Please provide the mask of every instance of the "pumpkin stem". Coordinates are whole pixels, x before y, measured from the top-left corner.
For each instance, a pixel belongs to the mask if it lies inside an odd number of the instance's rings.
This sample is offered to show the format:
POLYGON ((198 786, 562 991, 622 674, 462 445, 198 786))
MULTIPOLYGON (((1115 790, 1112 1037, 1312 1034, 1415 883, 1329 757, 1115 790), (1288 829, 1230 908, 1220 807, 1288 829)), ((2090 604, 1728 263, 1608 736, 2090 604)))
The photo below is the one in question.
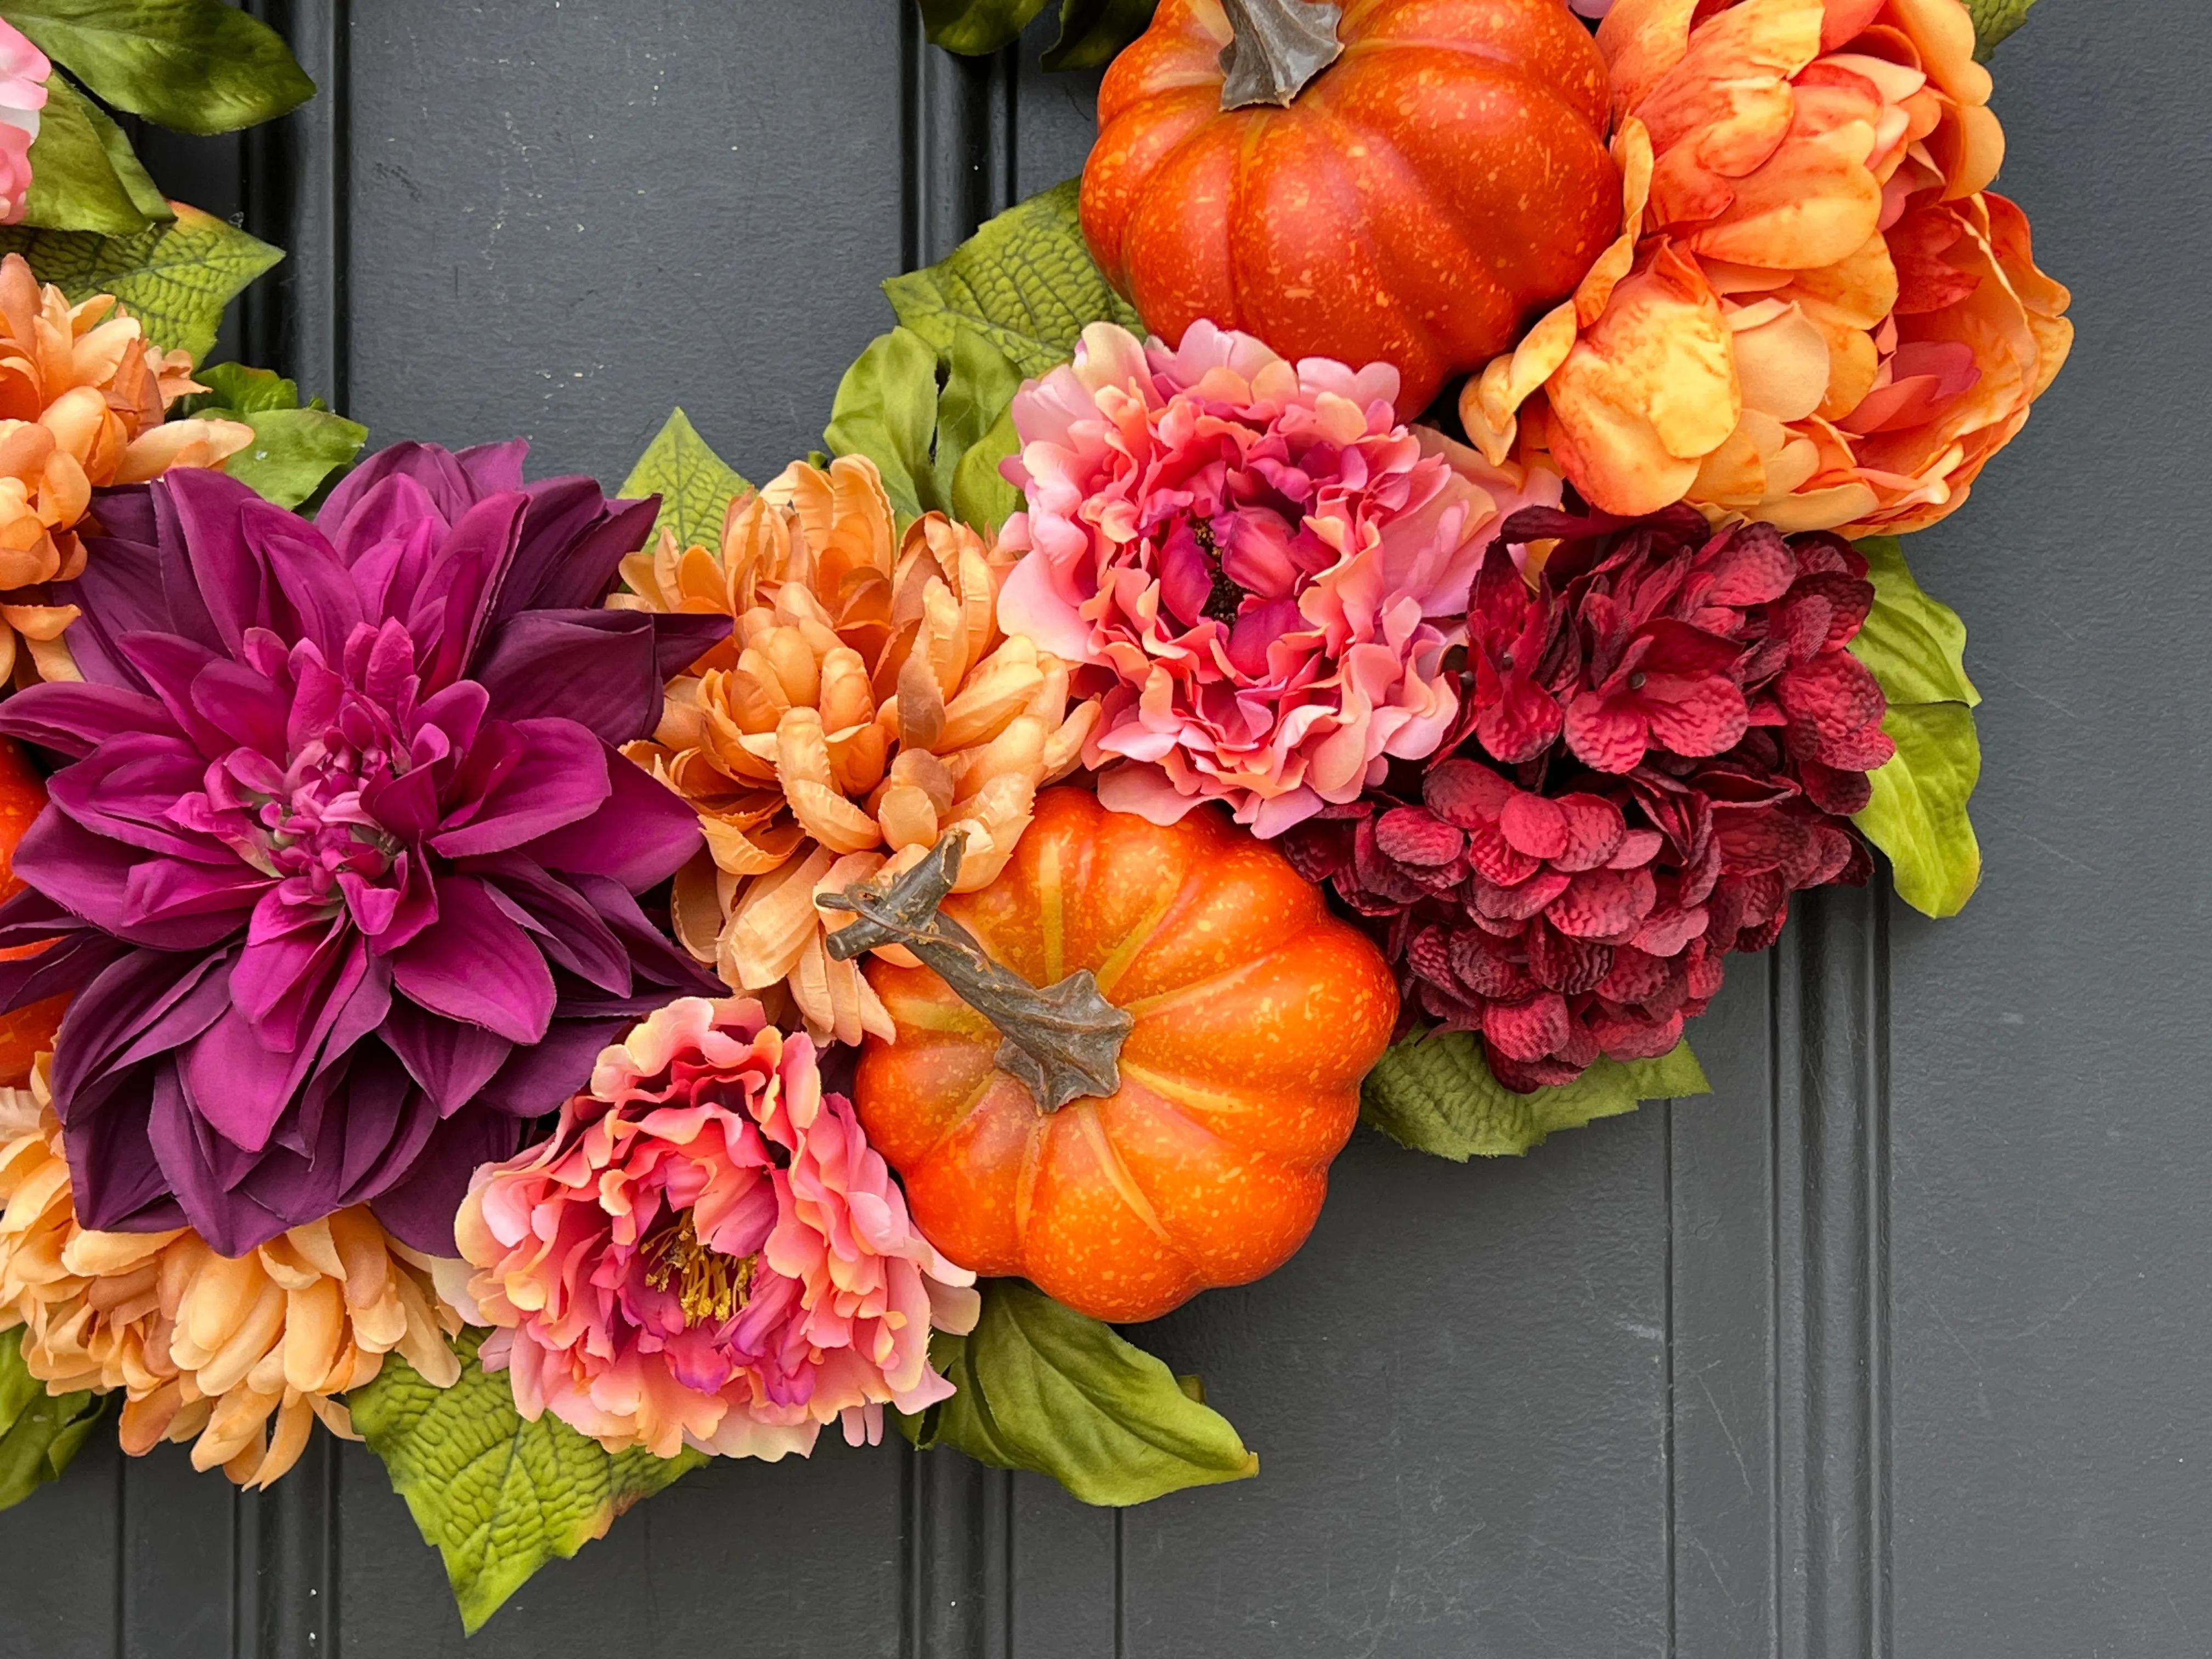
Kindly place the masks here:
POLYGON ((1286 106, 1343 52, 1336 33, 1342 9, 1332 0, 1220 0, 1233 32, 1231 42, 1218 57, 1224 77, 1219 107, 1224 112, 1259 105, 1286 106))
POLYGON ((966 833, 955 830, 944 836, 918 864, 887 883, 857 884, 817 899, 822 908, 849 911, 859 918, 827 935, 830 955, 842 961, 889 944, 902 944, 938 973, 960 997, 992 1023, 1004 1036, 994 1064, 1025 1085, 1040 1109, 1050 1114, 1079 1097, 1110 1096, 1119 1089, 1118 1058, 1134 1017, 1107 1000, 1088 968, 1041 988, 991 958, 970 931, 937 908, 956 883, 966 833))

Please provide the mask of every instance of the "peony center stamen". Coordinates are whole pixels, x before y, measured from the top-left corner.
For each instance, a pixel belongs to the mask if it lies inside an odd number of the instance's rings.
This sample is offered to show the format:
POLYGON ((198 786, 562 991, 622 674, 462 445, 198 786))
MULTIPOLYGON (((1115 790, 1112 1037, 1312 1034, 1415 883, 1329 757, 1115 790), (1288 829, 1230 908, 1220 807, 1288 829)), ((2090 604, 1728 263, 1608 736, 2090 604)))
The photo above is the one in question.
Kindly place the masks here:
POLYGON ((1192 533, 1206 558, 1211 579, 1211 591, 1200 614, 1225 626, 1232 626, 1238 621, 1245 592, 1225 573, 1211 525, 1203 521, 1193 521, 1192 533))
POLYGON ((703 1244, 697 1236, 693 1212, 688 1208, 644 1242, 642 1249, 651 1263, 645 1276, 651 1289, 665 1291, 674 1286, 687 1326, 725 1323, 748 1304, 758 1261, 757 1253, 735 1259, 703 1244))

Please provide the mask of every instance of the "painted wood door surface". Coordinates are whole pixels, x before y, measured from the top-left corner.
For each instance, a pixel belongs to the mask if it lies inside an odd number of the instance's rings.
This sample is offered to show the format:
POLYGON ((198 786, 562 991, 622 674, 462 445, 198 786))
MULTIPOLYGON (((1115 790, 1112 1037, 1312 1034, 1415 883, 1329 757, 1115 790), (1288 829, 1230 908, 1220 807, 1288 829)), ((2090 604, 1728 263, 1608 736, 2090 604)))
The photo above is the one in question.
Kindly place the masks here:
MULTIPOLYGON (((1261 1478, 1119 1513, 1085 1510, 1046 1483, 896 1446, 701 1469, 535 1580, 465 1648, 439 1570, 371 1456, 325 1438, 265 1498, 191 1473, 180 1448, 136 1461, 95 1445, 62 1482, 0 1518, 0 1659, 343 1659, 666 1655, 738 1659, 2177 1659, 2212 1651, 2212 561, 2203 526, 2212 432, 2212 13, 2172 0, 2047 0, 2000 56, 1998 105, 2014 142, 2002 185, 2033 213, 2042 264, 2075 287, 2076 359, 1965 511, 1913 544, 1920 579, 1968 616, 1987 769, 1977 806, 1990 873, 1965 916, 1931 925, 1876 890, 1815 896, 1768 957, 1740 963, 1694 1037, 1717 1092, 1562 1136, 1522 1162, 1462 1168, 1356 1139, 1311 1244, 1284 1271, 1134 1334, 1209 1389, 1263 1460, 1261 1478)), ((1001 59, 963 64, 921 46, 909 0, 294 0, 270 7, 325 91, 304 113, 242 145, 193 147, 172 184, 293 251, 285 276, 245 304, 233 337, 390 439, 534 437, 534 471, 587 470, 614 483, 674 404, 753 478, 816 446, 841 370, 890 319, 877 279, 944 253, 987 214, 1080 167, 1096 79, 1040 71, 1053 16, 1001 59)))

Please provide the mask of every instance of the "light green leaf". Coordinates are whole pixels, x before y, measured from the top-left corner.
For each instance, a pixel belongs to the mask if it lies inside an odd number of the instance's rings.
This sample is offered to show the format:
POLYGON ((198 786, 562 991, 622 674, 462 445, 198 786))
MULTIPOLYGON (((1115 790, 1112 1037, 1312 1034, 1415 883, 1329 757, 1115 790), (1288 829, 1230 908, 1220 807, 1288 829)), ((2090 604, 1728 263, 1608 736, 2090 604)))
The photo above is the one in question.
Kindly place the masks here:
POLYGON ((1875 605, 1850 649, 1876 677, 1891 704, 1957 701, 1973 707, 1982 700, 1963 666, 1966 628, 1956 612, 1923 592, 1911 574, 1897 538, 1872 538, 1857 544, 1875 588, 1875 605))
POLYGON ((223 362, 197 368, 192 378, 208 390, 187 395, 171 409, 172 418, 219 414, 229 418, 242 419, 248 414, 267 410, 298 410, 302 406, 296 382, 269 370, 234 362, 223 362))
POLYGON ((204 412, 212 417, 241 419, 254 430, 255 442, 226 459, 222 470, 279 507, 296 507, 314 495, 331 474, 351 465, 369 436, 365 426, 324 410, 296 408, 237 412, 214 409, 204 412))
POLYGON ((279 117, 312 96, 315 88, 276 32, 224 0, 6 0, 4 17, 106 103, 173 129, 200 135, 228 131, 279 117))
POLYGON ((1083 1502, 1115 1507, 1140 1503, 1179 1489, 1253 1477, 1260 1464, 1226 1419, 1206 1406, 1197 1379, 1178 1379, 1163 1362, 1129 1344, 1104 1324, 1066 1308, 1020 1279, 1000 1279, 982 1282, 982 1313, 975 1331, 964 1337, 939 1333, 932 1339, 932 1359, 957 1390, 952 1397, 901 1425, 920 1449, 951 1447, 997 1467, 1028 1469, 1053 1476, 1083 1502))
POLYGON ((1969 799, 1979 777, 1980 756, 1973 713, 1963 702, 1936 702, 1891 706, 1882 725, 1897 745, 1897 755, 1871 774, 1872 799, 1853 822, 1891 859, 1899 896, 1931 917, 1950 916, 1961 909, 1979 884, 1982 865, 1980 848, 1968 812, 1969 799))
POLYGON ((854 363, 841 383, 824 440, 835 454, 864 454, 877 464, 895 509, 903 520, 933 510, 962 518, 979 529, 995 526, 1019 501, 1012 488, 988 471, 1013 448, 1009 405, 1022 380, 1019 374, 978 330, 957 321, 950 331, 950 346, 941 356, 921 335, 902 326, 877 338, 854 363))
POLYGON ((57 1479, 70 1463, 102 1413, 105 1400, 82 1390, 53 1397, 28 1371, 21 1356, 21 1327, 0 1334, 0 1509, 9 1508, 27 1498, 40 1485, 57 1479))
POLYGON ((963 55, 988 55, 1012 44, 1042 9, 1046 0, 920 0, 927 39, 933 45, 963 55))
POLYGON ((1023 503, 1022 493, 1001 475, 999 463, 1016 453, 1019 447, 1010 404, 977 443, 961 456, 954 471, 951 499, 952 516, 981 532, 995 532, 1023 503))
POLYGON ((1523 1155, 1556 1131, 1583 1127, 1594 1120, 1632 1111, 1642 1100, 1685 1097, 1711 1092, 1710 1085, 1686 1040, 1659 1059, 1625 1062, 1601 1059, 1574 1082, 1522 1094, 1508 1090, 1491 1075, 1478 1038, 1466 1033, 1445 1031, 1409 1038, 1391 1047, 1362 1085, 1362 1117, 1368 1124, 1414 1150, 1462 1162, 1471 1158, 1523 1155))
POLYGON ((1994 48, 2023 24, 2035 0, 1965 0, 1975 27, 1978 57, 1985 60, 1994 48))
POLYGON ((483 1332, 467 1332, 454 1344, 465 1364, 459 1380, 447 1390, 434 1388, 397 1354, 388 1355, 376 1380, 347 1395, 354 1425, 384 1463, 395 1491, 404 1498, 425 1540, 440 1549, 465 1631, 472 1635, 539 1567, 605 1534, 615 1517, 706 1460, 695 1450, 662 1460, 639 1449, 614 1455, 548 1413, 532 1425, 520 1418, 505 1373, 484 1374, 476 1358, 483 1332))
POLYGON ((1104 65, 1146 30, 1152 20, 1158 0, 1062 0, 1060 32, 1056 42, 1041 58, 1042 67, 1050 71, 1084 70, 1104 65))
POLYGON ((112 121, 56 70, 46 81, 48 97, 29 155, 33 173, 23 222, 41 227, 125 236, 142 230, 154 219, 169 220, 174 216, 112 121), (159 210, 149 211, 148 200, 159 210))
POLYGON ((0 228, 0 252, 22 252, 41 280, 57 284, 75 301, 100 292, 112 294, 143 323, 152 342, 165 349, 181 349, 197 359, 210 349, 225 307, 248 283, 283 258, 283 252, 222 221, 189 206, 176 204, 177 219, 127 237, 105 238, 87 233, 0 228))
POLYGON ((1101 319, 1140 330, 1137 313, 1110 288, 1084 242, 1078 214, 1079 179, 1072 179, 1027 199, 988 222, 971 238, 935 266, 887 279, 883 285, 902 324, 922 337, 942 357, 951 355, 957 325, 963 321, 978 331, 1024 376, 1036 375, 1071 356, 1083 327, 1101 319))
POLYGON ((719 546, 730 501, 752 487, 708 445, 680 407, 675 410, 637 461, 618 492, 622 497, 635 499, 658 494, 661 502, 652 539, 665 527, 672 532, 679 546, 719 546))

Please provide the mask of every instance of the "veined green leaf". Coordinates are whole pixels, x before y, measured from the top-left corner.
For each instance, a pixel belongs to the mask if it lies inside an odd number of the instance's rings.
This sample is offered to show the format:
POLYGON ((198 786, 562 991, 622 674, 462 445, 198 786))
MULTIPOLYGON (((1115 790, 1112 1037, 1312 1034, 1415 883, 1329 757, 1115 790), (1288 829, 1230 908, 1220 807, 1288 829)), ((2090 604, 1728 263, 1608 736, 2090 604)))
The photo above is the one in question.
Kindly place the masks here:
POLYGON ((41 280, 59 285, 73 301, 100 293, 112 294, 143 324, 152 342, 165 349, 184 349, 197 360, 212 346, 224 307, 248 283, 283 258, 283 252, 222 221, 189 206, 175 204, 177 218, 126 237, 106 238, 86 233, 15 228, 0 228, 0 252, 22 252, 41 280))
POLYGON ((1036 375, 1069 357, 1085 325, 1101 319, 1141 329, 1136 312, 1112 289, 1091 256, 1082 234, 1078 210, 1079 179, 1072 179, 1027 199, 988 222, 969 240, 934 266, 887 279, 883 285, 902 324, 921 336, 942 358, 951 356, 957 324, 972 326, 1024 376, 1036 375))
POLYGON ((21 1327, 0 1334, 0 1510, 10 1507, 31 1495, 38 1486, 59 1478, 101 1414, 105 1401, 83 1390, 54 1397, 28 1371, 21 1355, 21 1327))
POLYGON ((1932 917, 1948 917, 1962 908, 1981 880, 1981 852, 1968 812, 1969 799, 1979 777, 1980 757, 1973 711, 1961 702, 1892 705, 1882 725, 1897 745, 1897 755, 1871 775, 1873 798, 1853 821, 1892 860, 1897 892, 1907 902, 1932 917))
POLYGON ((895 509, 902 520, 935 511, 961 518, 978 529, 994 528, 1018 503, 1018 495, 994 473, 997 460, 1012 453, 1013 437, 1008 410, 1022 376, 981 331, 962 320, 951 324, 949 347, 940 355, 921 334, 902 326, 877 337, 842 380, 823 441, 835 454, 864 454, 877 464, 895 509))
POLYGON ((63 72, 55 70, 46 82, 48 96, 28 158, 33 170, 23 222, 33 226, 126 236, 143 229, 154 220, 167 221, 174 216, 114 122, 73 87, 63 72))
POLYGON ((622 497, 636 499, 657 494, 661 498, 653 539, 663 527, 671 530, 680 547, 696 544, 711 549, 719 546, 730 501, 752 487, 708 445, 680 407, 674 410, 634 466, 618 492, 622 497))
POLYGON ((485 1374, 476 1359, 483 1333, 469 1332, 454 1343, 465 1363, 460 1378, 450 1389, 435 1389, 396 1353, 386 1357, 377 1379, 346 1396, 355 1425, 384 1463, 395 1491, 405 1499, 423 1537, 441 1551, 465 1631, 471 1635, 540 1567, 556 1557, 572 1557, 585 1543, 604 1535, 616 1516, 706 1460, 694 1450, 665 1460, 637 1449, 613 1455, 547 1413, 534 1424, 520 1419, 505 1374, 485 1374))
POLYGON ((7 0, 0 14, 106 103, 173 129, 198 135, 228 131, 275 118, 305 101, 316 90, 279 34, 225 0, 7 0))
POLYGON ((1966 0, 1966 8, 1974 22, 1978 57, 1986 59, 1994 48, 2023 24, 2035 0, 1966 0))
POLYGON ((1517 1094, 1498 1082, 1486 1064, 1479 1039, 1467 1033, 1445 1031, 1411 1037, 1391 1047, 1362 1085, 1363 1121, 1413 1149, 1465 1163, 1469 1158, 1522 1155, 1555 1132, 1633 1110, 1642 1100, 1685 1097, 1711 1092, 1711 1086, 1686 1040, 1661 1059, 1624 1062, 1600 1059, 1573 1083, 1517 1094))
POLYGON ((1923 592, 1911 574, 1897 538, 1871 538, 1857 544, 1875 588, 1875 601, 1863 627, 1849 648, 1875 675, 1892 705, 1954 701, 1974 707, 1982 698, 1964 669, 1966 629, 1956 612, 1923 592))
POLYGON ((1164 1363, 1123 1340, 1109 1327, 1064 1306, 1020 1279, 996 1279, 982 1282, 982 1310, 976 1328, 966 1337, 939 1333, 932 1339, 932 1359, 957 1392, 917 1418, 902 1419, 902 1427, 919 1448, 951 1447, 996 1467, 1028 1469, 1051 1475, 1084 1503, 1117 1506, 1136 1504, 1186 1487, 1249 1478, 1260 1465, 1224 1418, 1206 1406, 1196 1379, 1178 1379, 1164 1363))

